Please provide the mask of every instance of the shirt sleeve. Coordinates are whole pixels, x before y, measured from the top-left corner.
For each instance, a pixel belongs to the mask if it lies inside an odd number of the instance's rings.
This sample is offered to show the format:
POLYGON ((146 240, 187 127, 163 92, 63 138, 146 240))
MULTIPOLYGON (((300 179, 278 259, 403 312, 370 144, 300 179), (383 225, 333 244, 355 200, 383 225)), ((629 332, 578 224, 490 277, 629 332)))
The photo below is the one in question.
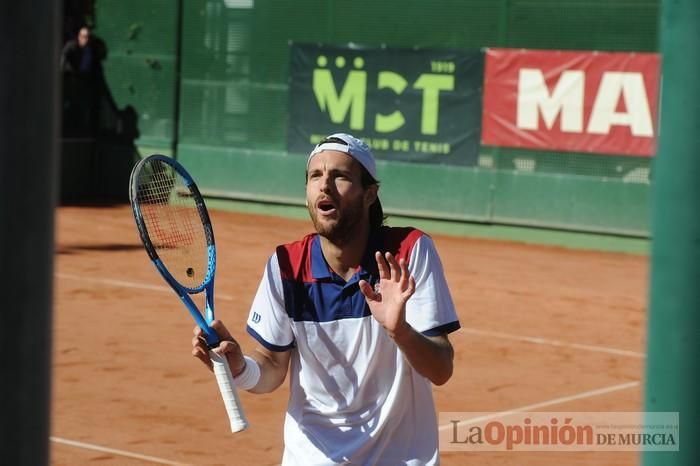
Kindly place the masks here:
POLYGON ((268 261, 264 271, 263 276, 252 304, 247 323, 247 332, 263 346, 272 351, 280 352, 290 350, 295 344, 291 323, 285 309, 284 296, 276 252, 268 261))
POLYGON ((460 325, 443 270, 442 264, 432 239, 426 235, 422 235, 414 246, 409 261, 409 271, 416 281, 416 289, 413 295, 406 304, 406 320, 414 329, 427 336, 434 336, 450 333, 459 329, 460 325))

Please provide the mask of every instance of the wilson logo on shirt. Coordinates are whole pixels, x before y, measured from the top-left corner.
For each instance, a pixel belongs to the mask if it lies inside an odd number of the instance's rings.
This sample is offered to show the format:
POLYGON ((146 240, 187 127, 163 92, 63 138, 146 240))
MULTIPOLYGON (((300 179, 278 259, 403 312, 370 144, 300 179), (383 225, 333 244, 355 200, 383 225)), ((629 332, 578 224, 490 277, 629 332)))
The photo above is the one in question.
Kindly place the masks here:
POLYGON ((253 312, 252 319, 251 319, 253 323, 257 324, 258 323, 261 321, 261 316, 259 313, 255 312, 253 312))

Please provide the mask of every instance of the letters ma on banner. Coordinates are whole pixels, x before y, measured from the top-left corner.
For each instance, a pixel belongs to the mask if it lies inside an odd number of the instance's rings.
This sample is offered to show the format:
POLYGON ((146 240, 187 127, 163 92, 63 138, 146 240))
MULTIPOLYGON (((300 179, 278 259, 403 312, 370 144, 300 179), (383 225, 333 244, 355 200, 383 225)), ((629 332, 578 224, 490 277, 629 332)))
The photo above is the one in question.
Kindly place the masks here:
POLYGON ((643 156, 651 156, 655 154, 658 109, 659 55, 650 53, 621 53, 488 49, 486 56, 482 143, 488 145, 550 150, 643 156))

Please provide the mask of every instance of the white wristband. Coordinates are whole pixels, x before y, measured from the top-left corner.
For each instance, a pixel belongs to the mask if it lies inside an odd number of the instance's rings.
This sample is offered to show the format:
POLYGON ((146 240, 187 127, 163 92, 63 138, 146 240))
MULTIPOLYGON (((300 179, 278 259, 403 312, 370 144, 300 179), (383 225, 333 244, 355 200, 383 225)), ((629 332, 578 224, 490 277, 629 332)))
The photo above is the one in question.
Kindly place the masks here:
POLYGON ((249 390, 255 387, 259 381, 261 376, 261 371, 257 361, 248 356, 244 355, 246 365, 243 371, 238 376, 234 377, 234 381, 237 387, 244 390, 249 390))

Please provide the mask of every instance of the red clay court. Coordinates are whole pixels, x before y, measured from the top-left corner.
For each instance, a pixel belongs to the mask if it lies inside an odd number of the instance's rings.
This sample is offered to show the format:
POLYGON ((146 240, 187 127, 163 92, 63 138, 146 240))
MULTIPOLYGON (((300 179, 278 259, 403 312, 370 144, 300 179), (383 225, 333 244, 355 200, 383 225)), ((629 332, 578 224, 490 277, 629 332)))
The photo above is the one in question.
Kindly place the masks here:
MULTIPOLYGON (((230 434, 227 420, 214 378, 189 354, 193 322, 173 292, 158 275, 143 250, 129 207, 62 207, 57 211, 51 464, 70 466, 85 464, 116 465, 183 464, 195 465, 279 465, 283 449, 282 428, 288 391, 284 387, 269 396, 241 394, 251 426, 246 433, 230 434)), ((644 362, 648 260, 647 256, 586 251, 509 242, 434 235, 463 328, 449 336, 456 350, 454 377, 445 385, 434 389, 438 411, 641 411, 641 375, 644 362)), ((226 322, 247 351, 255 344, 243 327, 266 260, 276 245, 296 239, 312 229, 309 221, 218 211, 212 211, 218 254, 216 316, 226 322)), ((508 453, 442 453, 442 465, 637 465, 640 454, 632 452, 508 453)))

